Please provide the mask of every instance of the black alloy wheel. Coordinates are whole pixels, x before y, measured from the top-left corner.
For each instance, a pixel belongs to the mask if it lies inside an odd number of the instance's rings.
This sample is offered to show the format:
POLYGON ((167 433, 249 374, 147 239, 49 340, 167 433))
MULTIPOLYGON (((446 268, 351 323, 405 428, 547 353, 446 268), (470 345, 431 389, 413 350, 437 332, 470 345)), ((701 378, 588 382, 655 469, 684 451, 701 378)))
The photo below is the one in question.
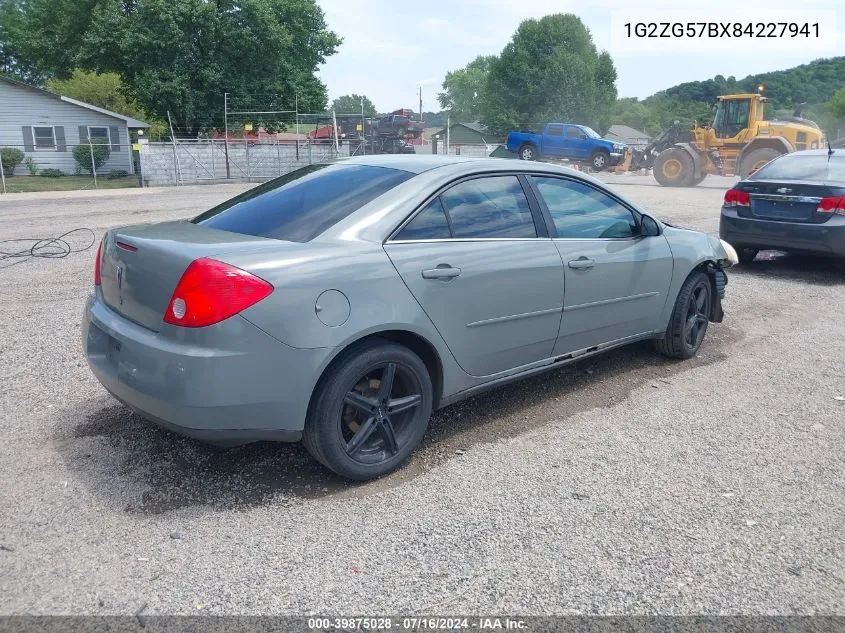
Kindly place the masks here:
POLYGON ((405 346, 375 337, 352 346, 335 359, 315 389, 303 434, 303 445, 318 461, 336 473, 349 479, 361 481, 375 478, 396 469, 421 442, 429 421, 433 404, 432 383, 428 368, 418 355, 405 346))
POLYGON ((349 390, 344 398, 342 412, 338 419, 339 429, 344 441, 346 454, 353 460, 366 464, 375 464, 390 460, 408 444, 414 434, 413 429, 414 410, 422 405, 421 385, 418 378, 407 368, 394 362, 389 362, 363 375, 349 390))

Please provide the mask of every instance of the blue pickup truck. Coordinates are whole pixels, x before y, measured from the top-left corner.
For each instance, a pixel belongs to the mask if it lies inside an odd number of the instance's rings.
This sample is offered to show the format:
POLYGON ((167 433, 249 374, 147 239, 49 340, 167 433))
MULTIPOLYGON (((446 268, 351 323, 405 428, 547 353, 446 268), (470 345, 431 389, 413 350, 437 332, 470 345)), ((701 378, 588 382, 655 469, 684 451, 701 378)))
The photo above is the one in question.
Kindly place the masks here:
POLYGON ((600 171, 623 162, 627 146, 623 144, 604 139, 592 129, 586 126, 562 123, 548 123, 541 134, 530 132, 510 132, 507 136, 507 148, 512 152, 516 152, 521 160, 535 160, 549 158, 563 158, 587 163, 596 171, 600 171))

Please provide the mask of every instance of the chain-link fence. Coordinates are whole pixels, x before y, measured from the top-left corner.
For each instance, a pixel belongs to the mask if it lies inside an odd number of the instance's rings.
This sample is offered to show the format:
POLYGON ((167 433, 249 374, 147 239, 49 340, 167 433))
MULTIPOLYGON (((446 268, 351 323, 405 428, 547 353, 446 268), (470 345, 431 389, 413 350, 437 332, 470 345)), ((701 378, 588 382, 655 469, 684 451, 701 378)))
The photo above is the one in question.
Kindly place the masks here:
POLYGON ((33 143, 21 145, 0 143, 0 192, 7 193, 59 190, 92 189, 138 186, 142 183, 138 176, 138 153, 128 144, 95 141, 76 144, 67 143, 62 139, 43 139, 36 137, 33 143))

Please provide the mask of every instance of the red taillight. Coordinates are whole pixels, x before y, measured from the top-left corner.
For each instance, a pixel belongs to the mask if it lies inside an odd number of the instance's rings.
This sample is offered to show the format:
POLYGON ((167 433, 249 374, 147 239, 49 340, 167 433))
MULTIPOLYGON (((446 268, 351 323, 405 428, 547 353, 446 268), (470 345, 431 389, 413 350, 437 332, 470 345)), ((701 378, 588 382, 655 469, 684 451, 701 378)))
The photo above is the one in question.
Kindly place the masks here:
POLYGON ((95 286, 101 286, 101 260, 102 244, 102 240, 98 246, 96 255, 94 277, 94 282, 95 286))
POLYGON ((845 216, 845 196, 839 197, 828 197, 822 198, 817 208, 816 212, 822 214, 835 214, 845 216))
POLYGON ((734 189, 731 189, 726 192, 724 199, 724 206, 727 207, 746 206, 750 206, 750 194, 746 192, 734 189))
POLYGON ((212 259, 204 258, 192 262, 182 276, 171 298, 164 316, 164 321, 169 324, 187 327, 203 327, 220 322, 242 311, 267 297, 274 289, 270 283, 246 271, 212 259))

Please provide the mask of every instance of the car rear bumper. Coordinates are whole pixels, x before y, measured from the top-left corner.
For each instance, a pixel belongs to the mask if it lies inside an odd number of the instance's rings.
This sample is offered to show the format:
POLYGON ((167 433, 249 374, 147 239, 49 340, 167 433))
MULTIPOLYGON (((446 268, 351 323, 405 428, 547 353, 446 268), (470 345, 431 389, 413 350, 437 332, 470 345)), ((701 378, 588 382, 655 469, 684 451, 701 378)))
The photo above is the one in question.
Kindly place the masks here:
POLYGON ((82 325, 83 352, 94 375, 114 397, 146 419, 178 433, 214 443, 239 444, 262 440, 297 441, 301 438, 310 397, 330 349, 296 349, 283 344, 238 315, 213 326, 191 330, 166 326, 158 333, 129 321, 107 307, 96 294, 86 301, 82 325))
POLYGON ((835 215, 822 224, 799 223, 739 217, 736 210, 722 208, 720 220, 720 238, 735 246, 801 252, 822 255, 845 257, 845 217, 835 215))

